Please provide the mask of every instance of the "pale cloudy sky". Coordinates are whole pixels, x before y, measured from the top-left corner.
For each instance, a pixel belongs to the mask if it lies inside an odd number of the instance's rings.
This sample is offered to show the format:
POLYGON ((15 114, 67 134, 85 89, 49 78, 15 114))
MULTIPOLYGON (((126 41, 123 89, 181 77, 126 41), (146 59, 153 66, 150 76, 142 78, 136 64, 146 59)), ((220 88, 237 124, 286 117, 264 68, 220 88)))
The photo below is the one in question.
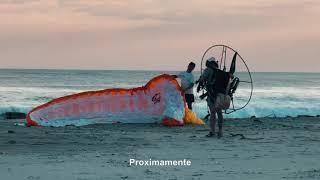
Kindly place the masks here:
POLYGON ((182 70, 190 59, 200 63, 200 58, 207 47, 213 44, 227 44, 238 50, 247 61, 253 71, 291 71, 320 72, 320 0, 172 0, 0 0, 0 68, 53 68, 76 69, 133 69, 182 70))

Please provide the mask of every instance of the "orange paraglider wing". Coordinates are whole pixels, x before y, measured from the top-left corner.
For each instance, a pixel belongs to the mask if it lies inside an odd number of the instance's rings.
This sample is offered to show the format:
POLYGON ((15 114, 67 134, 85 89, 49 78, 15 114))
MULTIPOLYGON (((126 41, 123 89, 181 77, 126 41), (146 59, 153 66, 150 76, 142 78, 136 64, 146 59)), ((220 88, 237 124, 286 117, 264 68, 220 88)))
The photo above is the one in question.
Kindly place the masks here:
POLYGON ((171 75, 160 75, 149 81, 145 86, 131 89, 108 89, 97 91, 91 91, 67 96, 55 99, 32 110, 27 116, 27 124, 33 126, 54 126, 77 125, 84 125, 98 123, 112 123, 116 122, 125 123, 163 123, 167 125, 184 125, 183 119, 185 115, 185 103, 184 96, 178 83, 171 75))

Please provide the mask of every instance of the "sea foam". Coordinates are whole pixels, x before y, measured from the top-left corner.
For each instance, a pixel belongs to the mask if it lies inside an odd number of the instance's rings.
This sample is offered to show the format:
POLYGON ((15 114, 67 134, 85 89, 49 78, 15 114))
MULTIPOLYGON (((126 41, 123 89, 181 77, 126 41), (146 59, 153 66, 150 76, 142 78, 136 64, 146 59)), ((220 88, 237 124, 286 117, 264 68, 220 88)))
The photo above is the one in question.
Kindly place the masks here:
MULTIPOLYGON (((0 88, 0 114, 7 112, 22 112, 26 113, 35 107, 54 99, 63 96, 91 90, 98 90, 110 88, 129 88, 143 86, 152 78, 162 73, 173 74, 177 74, 178 72, 140 71, 95 71, 61 70, 0 70, 0 77, 1 81, 0 88)), ((226 115, 227 117, 242 118, 254 116, 260 117, 271 116, 281 117, 303 115, 320 115, 320 78, 320 74, 314 73, 252 73, 254 89, 252 99, 247 107, 232 114, 226 115)), ((239 90, 235 94, 235 104, 238 108, 245 104, 250 94, 251 90, 249 84, 240 84, 239 90)), ((205 116, 208 111, 206 101, 198 99, 200 94, 195 93, 196 99, 194 106, 194 111, 201 117, 205 116)), ((197 72, 195 72, 195 80, 201 75, 197 72)))

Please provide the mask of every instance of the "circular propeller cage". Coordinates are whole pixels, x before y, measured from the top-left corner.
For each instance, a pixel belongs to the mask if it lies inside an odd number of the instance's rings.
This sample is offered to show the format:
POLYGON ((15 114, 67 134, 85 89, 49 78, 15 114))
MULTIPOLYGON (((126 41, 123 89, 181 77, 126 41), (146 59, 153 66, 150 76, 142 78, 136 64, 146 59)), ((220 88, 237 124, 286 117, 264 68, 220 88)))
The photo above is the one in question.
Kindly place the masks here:
POLYGON ((220 44, 218 45, 214 45, 208 48, 205 52, 202 57, 201 64, 201 75, 202 75, 204 68, 206 60, 212 57, 214 57, 216 60, 220 69, 226 72, 231 72, 232 61, 234 61, 235 68, 233 74, 234 78, 238 78, 238 84, 236 89, 232 96, 231 104, 229 109, 224 112, 228 114, 235 112, 244 108, 248 105, 252 97, 253 91, 253 82, 250 70, 244 59, 242 57, 237 51, 230 47, 225 45, 220 44))

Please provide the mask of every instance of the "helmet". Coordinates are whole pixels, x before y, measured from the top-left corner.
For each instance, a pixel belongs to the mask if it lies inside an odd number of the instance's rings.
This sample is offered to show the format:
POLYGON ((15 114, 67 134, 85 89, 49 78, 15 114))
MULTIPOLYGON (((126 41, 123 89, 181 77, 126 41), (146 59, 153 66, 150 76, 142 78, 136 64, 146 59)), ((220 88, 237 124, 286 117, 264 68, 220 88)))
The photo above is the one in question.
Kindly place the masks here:
POLYGON ((209 57, 211 58, 207 59, 206 64, 207 67, 211 67, 218 68, 218 64, 215 58, 213 57, 209 57))

